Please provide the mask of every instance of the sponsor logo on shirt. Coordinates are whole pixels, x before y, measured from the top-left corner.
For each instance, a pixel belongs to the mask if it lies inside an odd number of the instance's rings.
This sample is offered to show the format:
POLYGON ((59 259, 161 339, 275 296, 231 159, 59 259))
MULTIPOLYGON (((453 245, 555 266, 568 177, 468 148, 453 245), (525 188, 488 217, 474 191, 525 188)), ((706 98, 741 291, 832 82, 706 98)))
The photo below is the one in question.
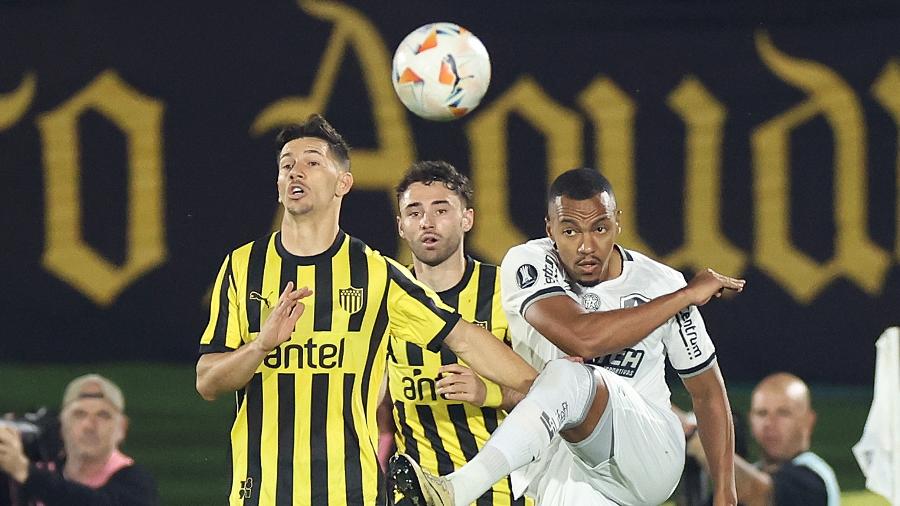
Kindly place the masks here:
POLYGON ((545 279, 545 283, 549 284, 554 283, 558 280, 559 272, 556 263, 553 257, 549 255, 546 255, 543 270, 544 275, 545 279))
POLYGON ((273 369, 326 369, 343 368, 345 345, 345 338, 341 338, 337 343, 316 343, 310 337, 306 343, 301 344, 297 342, 290 341, 275 348, 264 358, 263 363, 266 367, 273 369))
POLYGON ((523 264, 517 269, 516 276, 517 285, 522 289, 530 287, 534 285, 537 279, 538 271, 533 265, 527 264, 523 264))
MULTIPOLYGON (((422 369, 415 367, 412 371, 412 376, 403 376, 401 381, 403 385, 403 395, 407 400, 419 402, 436 401, 438 397, 437 393, 436 380, 441 378, 431 378, 422 374, 422 369)), ((441 395, 442 398, 446 399, 445 395, 441 395)))
POLYGON ((675 316, 679 327, 679 331, 689 359, 694 359, 700 357, 702 353, 699 346, 698 340, 698 336, 695 323, 692 321, 690 308, 681 311, 675 316))
POLYGON ((634 377, 643 359, 645 351, 626 348, 620 352, 593 359, 589 363, 600 366, 622 377, 630 378, 634 377))

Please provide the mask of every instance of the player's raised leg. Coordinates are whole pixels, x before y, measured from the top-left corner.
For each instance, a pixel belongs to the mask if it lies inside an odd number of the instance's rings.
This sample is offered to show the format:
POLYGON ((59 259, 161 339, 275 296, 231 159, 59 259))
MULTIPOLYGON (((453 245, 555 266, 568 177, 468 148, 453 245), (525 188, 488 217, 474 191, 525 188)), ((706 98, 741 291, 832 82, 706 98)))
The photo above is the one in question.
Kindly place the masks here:
MULTIPOLYGON (((397 504, 465 506, 472 503, 495 483, 515 470, 543 456, 551 441, 560 431, 564 431, 569 439, 580 442, 577 434, 592 435, 608 399, 605 384, 593 372, 591 367, 564 359, 550 361, 537 379, 526 397, 522 400, 493 434, 485 446, 469 463, 447 477, 434 477, 423 472, 409 459, 399 456, 391 460, 391 475, 394 479, 394 496, 407 502, 397 504)), ((606 431, 610 440, 612 431, 606 431)))

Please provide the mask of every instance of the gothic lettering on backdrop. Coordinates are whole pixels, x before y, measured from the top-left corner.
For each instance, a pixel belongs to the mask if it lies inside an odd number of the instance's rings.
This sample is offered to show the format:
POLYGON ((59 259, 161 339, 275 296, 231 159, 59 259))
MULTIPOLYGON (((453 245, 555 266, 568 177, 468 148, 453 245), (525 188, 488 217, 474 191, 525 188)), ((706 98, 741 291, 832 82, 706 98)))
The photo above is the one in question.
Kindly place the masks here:
MULTIPOLYGON (((635 115, 640 103, 609 76, 599 75, 572 98, 577 110, 566 105, 542 88, 539 76, 521 75, 460 124, 468 141, 472 178, 477 189, 475 206, 482 218, 471 234, 469 245, 492 261, 498 262, 508 247, 528 239, 513 221, 512 208, 509 125, 512 116, 520 120, 540 138, 546 154, 546 179, 534 183, 542 185, 568 168, 584 165, 585 125, 592 126, 593 159, 616 183, 618 203, 628 230, 623 239, 626 245, 643 250, 678 268, 695 269, 708 265, 739 276, 751 262, 774 280, 798 303, 809 304, 836 279, 843 278, 874 297, 881 293, 891 264, 900 258, 900 222, 893 256, 868 236, 867 129, 859 97, 838 73, 821 63, 792 56, 780 51, 764 32, 756 37, 756 50, 764 66, 785 85, 801 90, 806 98, 755 127, 748 137, 752 160, 754 227, 752 252, 736 247, 723 232, 722 173, 723 134, 729 121, 728 106, 695 75, 687 75, 667 96, 666 104, 684 124, 684 242, 672 252, 657 252, 648 246, 637 221, 636 136, 635 115), (819 262, 792 241, 790 175, 791 133, 816 118, 825 119, 833 137, 834 161, 828 176, 834 178, 833 215, 835 234, 832 258, 819 262)), ((36 116, 42 143, 45 201, 45 237, 43 266, 101 307, 111 305, 123 290, 166 259, 162 100, 144 95, 121 79, 114 70, 105 71, 59 106, 36 116), (120 130, 127 141, 128 218, 125 263, 115 265, 88 244, 82 234, 82 199, 79 189, 81 135, 78 118, 92 110, 120 130)), ((390 54, 379 31, 361 12, 339 3, 301 0, 298 7, 306 14, 333 25, 308 95, 276 98, 263 107, 249 126, 248 137, 259 137, 311 113, 326 110, 333 99, 338 74, 351 57, 361 69, 377 146, 354 150, 355 184, 361 189, 392 194, 392 187, 417 155, 407 114, 384 77, 390 74, 390 54)), ((0 133, 19 123, 34 100, 39 75, 27 72, 15 89, 0 94, 0 133)), ((900 63, 891 59, 873 80, 871 96, 900 126, 900 63)), ((900 154, 895 169, 900 187, 900 154)), ((407 253, 398 240, 401 259, 407 253)), ((900 216, 900 197, 895 205, 900 216)))
POLYGON ((755 222, 755 261, 800 302, 808 303, 836 277, 846 277, 866 292, 874 295, 881 292, 891 257, 873 242, 867 233, 867 206, 859 204, 868 201, 866 174, 866 129, 859 100, 844 80, 828 67, 815 62, 793 58, 779 51, 764 33, 757 36, 757 47, 763 62, 777 77, 807 93, 808 99, 757 127, 752 136, 754 162, 755 222), (790 132, 819 115, 825 118, 832 131, 835 148, 833 173, 834 189, 835 257, 823 263, 817 262, 794 246, 790 238, 790 132))
POLYGON ((105 71, 83 89, 57 108, 39 115, 37 122, 43 143, 45 210, 45 246, 42 263, 46 269, 70 284, 101 307, 110 305, 124 289, 144 274, 166 260, 164 217, 164 181, 162 157, 162 119, 164 107, 160 101, 146 96, 129 86, 113 71, 105 71), (128 173, 126 244, 126 258, 123 266, 112 263, 88 244, 82 234, 82 199, 80 189, 80 149, 79 118, 89 110, 97 113, 121 131, 127 142, 128 158, 124 166, 128 173))

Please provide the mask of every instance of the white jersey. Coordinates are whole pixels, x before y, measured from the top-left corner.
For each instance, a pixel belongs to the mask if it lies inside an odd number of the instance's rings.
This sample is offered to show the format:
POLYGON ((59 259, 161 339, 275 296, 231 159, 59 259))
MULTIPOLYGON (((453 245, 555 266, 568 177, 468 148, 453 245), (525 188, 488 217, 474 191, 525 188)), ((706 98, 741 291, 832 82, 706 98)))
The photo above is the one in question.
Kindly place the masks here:
MULTIPOLYGON (((687 283, 679 272, 641 254, 617 246, 623 258, 623 271, 617 278, 589 287, 582 286, 567 277, 551 240, 545 237, 509 249, 501 265, 501 288, 503 308, 507 315, 514 350, 539 371, 549 361, 567 355, 532 327, 523 316, 530 305, 544 298, 563 295, 569 296, 590 312, 633 307, 684 287, 687 283)), ((666 409, 670 407, 670 392, 665 380, 665 356, 683 379, 703 372, 715 364, 715 349, 697 307, 690 305, 638 343, 617 353, 591 359, 589 363, 604 367, 621 377, 648 401, 666 409)))

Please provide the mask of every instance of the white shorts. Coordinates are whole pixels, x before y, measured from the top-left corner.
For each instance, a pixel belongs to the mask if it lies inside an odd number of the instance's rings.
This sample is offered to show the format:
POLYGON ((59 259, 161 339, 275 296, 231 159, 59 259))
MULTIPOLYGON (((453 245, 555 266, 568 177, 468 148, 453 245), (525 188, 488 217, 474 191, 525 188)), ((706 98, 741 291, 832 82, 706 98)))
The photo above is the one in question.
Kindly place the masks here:
POLYGON ((535 498, 540 506, 603 505, 658 505, 667 500, 677 485, 681 476, 685 458, 685 442, 682 426, 670 407, 662 407, 646 401, 631 385, 610 371, 596 366, 607 386, 613 426, 613 457, 593 467, 571 452, 566 442, 557 436, 545 457, 524 468, 524 478, 528 483, 527 494, 535 498))

